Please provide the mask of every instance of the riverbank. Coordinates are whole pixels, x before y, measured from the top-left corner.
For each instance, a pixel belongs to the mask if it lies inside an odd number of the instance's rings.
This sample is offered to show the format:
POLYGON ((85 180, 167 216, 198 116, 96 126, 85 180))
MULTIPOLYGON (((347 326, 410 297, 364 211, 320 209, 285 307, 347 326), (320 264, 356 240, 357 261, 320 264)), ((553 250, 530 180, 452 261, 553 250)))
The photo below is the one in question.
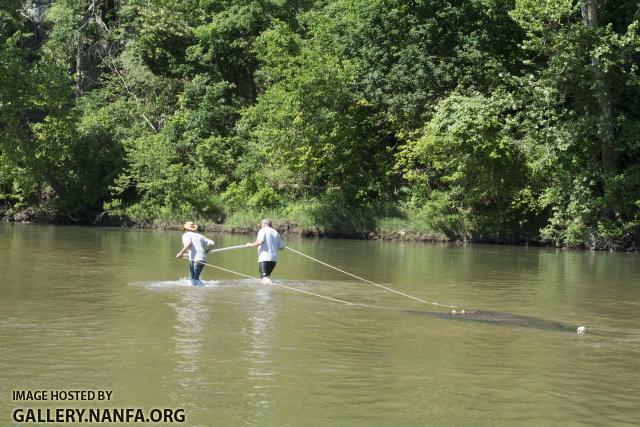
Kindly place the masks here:
MULTIPOLYGON (((204 218, 187 218, 196 221, 203 231, 236 234, 252 234, 258 232, 260 220, 266 217, 272 219, 275 229, 283 235, 288 237, 331 238, 341 238, 367 240, 397 240, 431 242, 474 241, 471 236, 464 238, 453 238, 440 231, 432 230, 427 224, 413 220, 390 217, 377 217, 372 214, 361 214, 349 216, 346 211, 341 213, 334 211, 335 216, 325 216, 319 219, 298 211, 287 215, 277 212, 244 211, 235 213, 225 218, 223 223, 204 218)), ((186 219, 167 219, 139 220, 101 215, 91 221, 55 216, 49 211, 29 208, 15 212, 9 211, 0 212, 0 216, 4 222, 39 223, 66 225, 108 226, 138 229, 152 229, 179 230, 186 219)))
POLYGON ((439 227, 439 220, 430 218, 426 219, 411 215, 405 217, 376 215, 365 211, 355 212, 334 210, 331 215, 315 216, 299 210, 288 212, 268 211, 268 212, 248 210, 231 214, 223 220, 214 221, 207 218, 192 217, 144 220, 109 216, 108 214, 98 215, 93 221, 81 220, 69 217, 56 217, 48 211, 29 208, 10 215, 6 212, 0 212, 1 221, 10 222, 119 227, 137 229, 179 230, 185 220, 193 220, 206 232, 249 235, 258 232, 260 220, 266 217, 272 219, 274 228, 285 237, 332 238, 341 238, 363 240, 381 240, 449 243, 453 242, 476 243, 522 246, 527 245, 589 250, 601 250, 638 252, 640 245, 634 240, 628 240, 622 244, 609 241, 594 235, 584 237, 583 243, 569 245, 559 241, 543 240, 537 233, 529 231, 518 234, 513 232, 479 234, 481 233, 445 231, 445 226, 439 227))
MULTIPOLYGON (((340 222, 340 218, 334 217, 332 222, 316 221, 303 215, 284 216, 275 212, 252 212, 248 211, 232 214, 222 222, 217 222, 204 218, 188 218, 195 221, 204 232, 222 233, 248 235, 257 233, 261 219, 267 217, 272 219, 274 228, 286 237, 329 238, 341 238, 363 240, 386 240, 448 243, 449 242, 486 243, 517 245, 527 244, 542 245, 544 244, 531 239, 499 238, 481 238, 470 235, 452 237, 441 231, 434 230, 422 221, 394 217, 356 216, 340 222)), ((106 215, 100 216, 93 221, 85 221, 62 217, 42 216, 32 209, 27 209, 11 215, 0 213, 3 222, 11 222, 45 224, 119 227, 137 229, 179 230, 182 226, 183 220, 173 219, 160 219, 145 221, 136 221, 120 218, 111 218, 106 215)))

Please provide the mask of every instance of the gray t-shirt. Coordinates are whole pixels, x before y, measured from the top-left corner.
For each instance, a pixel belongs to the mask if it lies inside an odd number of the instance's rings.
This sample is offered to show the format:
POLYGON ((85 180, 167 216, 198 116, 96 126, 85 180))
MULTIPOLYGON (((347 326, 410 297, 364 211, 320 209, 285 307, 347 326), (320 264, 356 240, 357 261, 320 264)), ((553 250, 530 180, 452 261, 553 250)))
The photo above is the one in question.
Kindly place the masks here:
POLYGON ((191 243, 189 250, 189 256, 190 260, 195 261, 206 261, 207 256, 207 252, 206 250, 207 246, 215 244, 213 241, 198 233, 187 231, 182 236, 182 240, 184 245, 191 243))
POLYGON ((256 239, 263 242, 258 248, 258 262, 269 261, 277 261, 278 251, 280 249, 284 249, 285 245, 281 237, 277 231, 270 227, 262 227, 259 231, 256 239))

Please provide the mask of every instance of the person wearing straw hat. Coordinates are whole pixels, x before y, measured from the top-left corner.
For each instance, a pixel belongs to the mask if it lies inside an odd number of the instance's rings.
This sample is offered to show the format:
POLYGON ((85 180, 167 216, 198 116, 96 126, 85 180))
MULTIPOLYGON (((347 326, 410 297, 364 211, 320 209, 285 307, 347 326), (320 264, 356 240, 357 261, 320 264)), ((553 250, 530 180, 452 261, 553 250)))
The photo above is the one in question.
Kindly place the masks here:
POLYGON ((204 286, 203 282, 200 279, 200 275, 204 267, 207 256, 207 252, 214 246, 214 241, 196 232, 198 229, 198 225, 190 221, 184 224, 182 228, 184 232, 182 236, 183 248, 176 254, 176 258, 182 258, 187 250, 189 250, 189 277, 193 286, 204 286))
POLYGON ((258 233, 256 240, 251 243, 247 243, 246 246, 251 247, 259 246, 258 253, 258 263, 261 280, 265 283, 271 283, 270 276, 276 265, 279 250, 285 249, 285 245, 280 235, 276 230, 272 228, 272 221, 268 219, 263 219, 261 222, 261 228, 258 233))

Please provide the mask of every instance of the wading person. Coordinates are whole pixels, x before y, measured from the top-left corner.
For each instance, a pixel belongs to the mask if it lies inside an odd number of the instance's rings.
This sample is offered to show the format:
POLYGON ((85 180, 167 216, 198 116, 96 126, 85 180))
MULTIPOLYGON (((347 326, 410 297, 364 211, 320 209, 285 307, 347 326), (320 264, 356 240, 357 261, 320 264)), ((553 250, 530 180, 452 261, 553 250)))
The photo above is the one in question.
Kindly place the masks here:
POLYGON ((285 246, 281 236, 276 230, 272 228, 272 222, 268 219, 263 219, 261 222, 261 228, 258 233, 256 240, 252 243, 247 243, 246 246, 252 247, 259 246, 258 251, 258 264, 260 276, 263 282, 267 283, 271 283, 270 276, 276 265, 278 254, 278 250, 283 250, 285 246))
POLYGON ((200 275, 203 269, 207 257, 207 253, 213 246, 215 242, 198 233, 197 234, 198 226, 192 222, 186 222, 182 228, 184 232, 182 236, 183 248, 176 254, 176 258, 182 258, 186 251, 189 250, 189 278, 194 286, 202 286, 204 285, 200 279, 200 275))

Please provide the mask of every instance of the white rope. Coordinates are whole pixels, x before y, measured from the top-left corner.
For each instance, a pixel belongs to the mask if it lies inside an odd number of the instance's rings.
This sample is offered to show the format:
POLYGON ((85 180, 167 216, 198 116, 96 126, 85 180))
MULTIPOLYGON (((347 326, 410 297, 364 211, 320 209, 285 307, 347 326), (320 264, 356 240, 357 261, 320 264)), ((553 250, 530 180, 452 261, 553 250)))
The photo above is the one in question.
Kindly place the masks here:
POLYGON ((396 293, 417 301, 424 303, 430 304, 435 306, 439 306, 451 308, 455 308, 458 306, 442 304, 435 302, 430 302, 401 292, 393 289, 373 282, 338 268, 314 258, 308 255, 302 253, 292 248, 287 246, 287 250, 288 249, 302 256, 312 260, 321 264, 350 276, 386 290, 392 292, 396 293))
MULTIPOLYGON (((428 301, 396 290, 379 284, 353 274, 326 263, 296 250, 290 247, 285 247, 295 253, 352 277, 386 290, 406 297, 423 303, 430 304, 435 306, 451 308, 457 308, 457 306, 437 303, 428 301)), ((350 302, 295 288, 290 287, 282 284, 273 282, 272 284, 278 286, 291 290, 315 296, 321 298, 353 306, 359 306, 373 308, 386 308, 371 305, 355 303, 350 302)), ((194 261, 201 264, 247 278, 254 279, 254 277, 203 262, 199 261, 194 261)), ((219 252, 238 249, 249 247, 245 245, 238 245, 209 251, 209 253, 219 252)), ((189 260, 188 256, 182 258, 189 260)))
MULTIPOLYGON (((353 303, 335 298, 330 297, 311 292, 298 289, 284 285, 274 282, 271 283, 271 284, 295 291, 311 295, 333 301, 353 306, 364 306, 369 307, 366 305, 353 303)), ((213 268, 215 268, 227 272, 251 279, 255 279, 254 277, 237 272, 217 266, 203 262, 199 261, 193 261, 213 268)), ((184 257, 183 259, 189 260, 189 258, 184 257)))
POLYGON ((248 246, 244 245, 236 245, 238 246, 223 247, 225 248, 216 249, 208 251, 208 253, 214 253, 221 252, 238 249, 248 248, 248 246))

